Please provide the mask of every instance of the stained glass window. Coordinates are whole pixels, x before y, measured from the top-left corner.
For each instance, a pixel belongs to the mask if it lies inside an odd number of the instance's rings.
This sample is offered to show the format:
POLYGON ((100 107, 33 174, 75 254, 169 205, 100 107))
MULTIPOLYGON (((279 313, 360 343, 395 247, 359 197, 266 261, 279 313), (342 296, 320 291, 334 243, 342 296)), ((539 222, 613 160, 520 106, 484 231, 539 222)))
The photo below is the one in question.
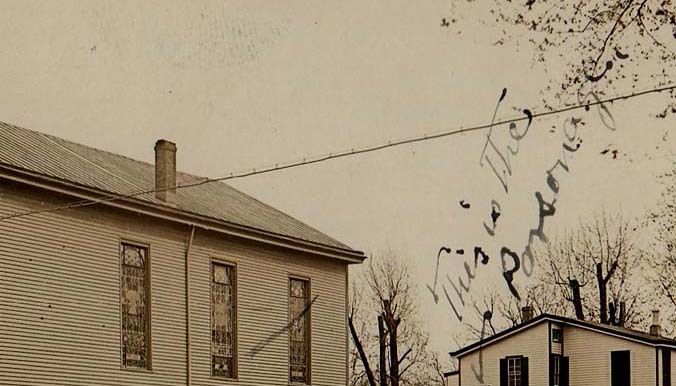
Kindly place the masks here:
POLYGON ((120 287, 122 358, 123 367, 142 369, 149 369, 149 324, 148 273, 147 248, 123 243, 121 247, 121 283, 120 287))
POLYGON ((234 345, 235 343, 235 309, 234 286, 234 268, 228 265, 212 263, 211 304, 211 324, 212 342, 211 346, 212 366, 212 375, 217 376, 231 378, 235 377, 234 345))
POLYGON ((308 300, 309 290, 308 282, 304 280, 294 279, 290 279, 289 284, 289 317, 290 321, 289 342, 289 372, 290 382, 304 383, 308 383, 309 379, 309 368, 310 330, 309 319, 310 313, 308 300))

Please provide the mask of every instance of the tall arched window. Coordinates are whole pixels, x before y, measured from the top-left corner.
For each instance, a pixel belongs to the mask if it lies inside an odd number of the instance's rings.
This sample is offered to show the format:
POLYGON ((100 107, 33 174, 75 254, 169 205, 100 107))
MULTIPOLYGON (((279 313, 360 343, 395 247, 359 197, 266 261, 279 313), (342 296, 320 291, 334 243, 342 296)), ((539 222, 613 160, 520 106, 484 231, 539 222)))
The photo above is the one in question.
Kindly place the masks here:
POLYGON ((125 368, 150 369, 149 299, 148 251, 146 247, 122 243, 121 248, 120 304, 121 312, 121 348, 122 366, 125 368))
POLYGON ((290 323, 289 340, 289 380, 293 383, 310 383, 310 311, 309 292, 310 290, 309 281, 303 279, 291 278, 289 282, 289 319, 290 323))

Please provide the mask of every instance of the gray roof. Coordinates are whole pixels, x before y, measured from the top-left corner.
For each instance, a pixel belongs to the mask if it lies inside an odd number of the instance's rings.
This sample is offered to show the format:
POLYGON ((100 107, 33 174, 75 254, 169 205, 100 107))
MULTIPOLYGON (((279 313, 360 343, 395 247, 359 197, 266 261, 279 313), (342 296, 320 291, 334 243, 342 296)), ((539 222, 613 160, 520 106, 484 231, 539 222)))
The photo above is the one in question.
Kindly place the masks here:
MULTIPOLYGON (((154 165, 72 142, 53 136, 0 122, 0 163, 9 166, 117 195, 126 195, 154 188, 154 165)), ((352 251, 351 248, 294 218, 222 182, 214 182, 176 191, 176 209, 189 213, 211 218, 233 224, 322 245, 352 251)), ((177 171, 177 184, 181 185, 206 180, 206 178, 177 171)), ((145 194, 136 198, 143 201, 157 204, 162 203, 151 194, 145 194)))

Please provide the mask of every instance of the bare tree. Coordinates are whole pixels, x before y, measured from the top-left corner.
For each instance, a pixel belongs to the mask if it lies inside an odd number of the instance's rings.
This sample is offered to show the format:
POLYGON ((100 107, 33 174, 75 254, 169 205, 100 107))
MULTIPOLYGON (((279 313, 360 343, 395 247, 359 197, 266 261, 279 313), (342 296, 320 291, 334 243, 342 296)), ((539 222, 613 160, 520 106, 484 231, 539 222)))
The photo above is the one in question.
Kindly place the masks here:
POLYGON ((417 317, 416 296, 408 264, 391 251, 372 256, 366 268, 366 272, 353 283, 351 313, 347 316, 353 343, 351 385, 388 386, 438 385, 441 379, 435 366, 440 366, 428 348, 429 338, 417 317), (359 358, 358 364, 355 358, 359 358))
POLYGON ((362 296, 362 288, 358 288, 360 284, 351 283, 352 289, 350 310, 348 316, 348 322, 350 334, 353 338, 353 344, 350 354, 350 386, 374 385, 376 379, 368 359, 370 356, 370 349, 374 340, 368 325, 368 321, 363 315, 367 312, 364 308, 364 296, 362 296), (355 335, 360 339, 354 339, 355 335))
POLYGON ((463 342, 475 340, 482 335, 489 336, 496 332, 516 325, 523 322, 521 310, 525 305, 531 307, 534 315, 549 313, 612 325, 628 327, 645 327, 651 305, 645 290, 640 287, 648 282, 641 266, 644 260, 643 253, 633 244, 634 228, 620 215, 611 215, 601 212, 588 221, 582 222, 578 228, 552 240, 534 252, 537 267, 531 280, 522 291, 525 295, 520 302, 508 293, 494 291, 480 297, 472 303, 474 314, 465 324, 465 335, 459 335, 458 341, 463 342), (490 312, 491 318, 486 324, 484 314, 490 312))
POLYGON ((656 207, 647 214, 648 222, 645 227, 652 231, 654 238, 645 252, 648 256, 651 269, 650 274, 653 291, 663 297, 666 307, 662 307, 663 313, 671 324, 666 327, 666 333, 674 333, 676 328, 676 168, 660 177, 661 181, 666 184, 656 207))
MULTIPOLYGON (((549 0, 531 0, 517 1, 507 0, 469 1, 451 1, 450 13, 442 19, 442 27, 457 29, 461 33, 469 19, 469 12, 487 26, 486 31, 494 31, 493 40, 495 45, 514 43, 517 48, 530 46, 533 53, 533 63, 542 65, 545 70, 552 67, 563 68, 563 74, 553 76, 543 88, 541 94, 545 107, 551 109, 562 103, 575 102, 575 96, 583 85, 593 84, 595 91, 600 94, 613 94, 630 89, 660 87, 671 83, 676 72, 676 7, 673 0, 579 0, 571 1, 549 0)), ((664 119, 668 114, 676 112, 676 93, 672 88, 656 115, 664 119)))
POLYGON ((534 315, 546 313, 559 315, 564 313, 564 307, 560 297, 545 286, 538 282, 527 285, 523 290, 524 296, 521 302, 509 293, 492 289, 469 302, 472 312, 463 323, 463 329, 456 332, 453 337, 457 347, 492 335, 496 333, 524 322, 523 318, 522 307, 527 305, 531 307, 534 315))
POLYGON ((540 268, 539 283, 545 290, 555 293, 570 306, 564 312, 574 315, 577 319, 597 321, 606 324, 631 327, 640 324, 648 313, 641 308, 641 292, 639 286, 643 279, 641 269, 642 255, 633 242, 633 227, 619 215, 610 215, 604 211, 587 221, 582 223, 576 231, 567 234, 559 240, 549 243, 537 254, 536 259, 540 268))
MULTIPOLYGON (((451 370, 450 366, 444 361, 440 359, 439 353, 432 353, 432 363, 434 371, 433 377, 433 381, 428 384, 436 384, 445 385, 445 378, 444 373, 451 370)), ((426 384, 422 383, 421 386, 426 384)), ((452 368, 455 369, 455 367, 452 368)))

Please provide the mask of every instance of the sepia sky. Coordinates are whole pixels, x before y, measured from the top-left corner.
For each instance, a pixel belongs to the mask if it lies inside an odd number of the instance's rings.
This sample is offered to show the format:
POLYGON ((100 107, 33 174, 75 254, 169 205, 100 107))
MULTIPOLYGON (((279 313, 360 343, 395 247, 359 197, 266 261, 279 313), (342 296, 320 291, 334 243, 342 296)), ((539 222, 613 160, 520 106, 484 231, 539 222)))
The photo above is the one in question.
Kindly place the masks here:
MULTIPOLYGON (((152 163, 154 141, 161 137, 178 143, 178 169, 209 177, 405 138, 489 122, 503 86, 509 90, 497 118, 520 116, 510 107, 542 111, 539 94, 546 80, 558 75, 556 64, 545 68, 534 63, 528 46, 494 45, 489 30, 467 19, 465 29, 440 27, 441 18, 449 15, 449 1, 256 1, 32 2, 4 0, 0 20, 0 120, 152 163)), ((618 124, 615 132, 604 127, 592 112, 581 111, 535 119, 512 161, 513 173, 507 195, 489 169, 478 164, 487 133, 479 131, 399 147, 354 157, 234 181, 230 184, 310 224, 357 249, 371 252, 391 248, 412 262, 419 289, 421 318, 430 326, 434 349, 444 353, 454 348, 451 337, 458 324, 445 303, 434 304, 424 285, 433 282, 436 254, 441 245, 470 251, 479 244, 492 256, 488 266, 480 268, 471 291, 507 290, 500 276, 499 250, 502 245, 521 251, 528 239, 528 231, 537 225, 536 190, 550 198, 545 172, 561 155, 564 136, 560 126, 572 116, 584 117, 588 123, 578 132, 584 143, 570 159, 570 173, 561 176, 556 215, 545 219, 545 231, 552 236, 602 209, 638 219, 655 202, 661 190, 654 176, 670 167, 675 140, 664 133, 675 121, 651 118, 660 96, 644 96, 608 106, 618 124), (498 231, 491 241, 481 223, 489 219, 491 199, 499 200, 502 210, 498 231), (609 146, 618 149, 618 160, 598 153, 609 146), (470 210, 459 207, 460 199, 472 204, 470 210)), ((471 255, 444 258, 441 275, 457 276, 471 255)), ((496 127, 497 142, 510 145, 505 127, 496 127)))

